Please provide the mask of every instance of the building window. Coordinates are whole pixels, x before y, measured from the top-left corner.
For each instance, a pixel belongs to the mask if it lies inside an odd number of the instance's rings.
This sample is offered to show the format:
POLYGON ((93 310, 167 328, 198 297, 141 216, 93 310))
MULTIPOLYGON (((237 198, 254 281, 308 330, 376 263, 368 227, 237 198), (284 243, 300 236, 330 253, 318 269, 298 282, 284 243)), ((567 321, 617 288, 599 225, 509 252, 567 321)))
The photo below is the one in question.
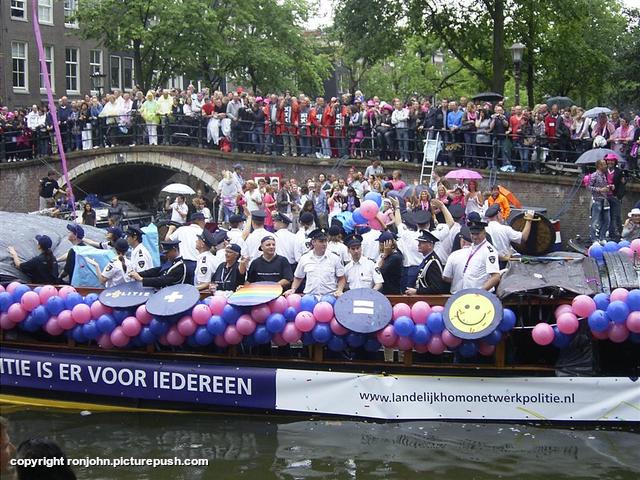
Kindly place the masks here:
POLYGON ((12 19, 27 20, 26 9, 26 5, 25 7, 26 0, 11 0, 11 4, 10 6, 11 10, 10 14, 12 19))
POLYGON ((53 0, 38 0, 38 11, 39 23, 46 24, 53 24, 53 0))
POLYGON ((102 50, 90 50, 90 75, 97 73, 102 73, 102 50))
POLYGON ((27 60, 28 50, 28 45, 24 42, 11 42, 12 54, 12 67, 13 89, 21 91, 28 91, 28 64, 27 60))
POLYGON ((121 82, 122 72, 121 57, 117 56, 110 56, 110 84, 112 89, 122 89, 122 80, 121 82))
POLYGON ((71 28, 78 28, 78 21, 73 17, 77 14, 78 4, 78 0, 64 0, 64 8, 65 22, 65 26, 71 28))
POLYGON ((123 85, 124 89, 132 89, 134 86, 133 63, 133 58, 123 57, 123 85))
MULTIPOLYGON (((53 92, 55 90, 54 73, 54 47, 45 45, 44 47, 45 59, 47 65, 49 81, 53 92)), ((44 79, 44 75, 42 71, 40 71, 40 90, 45 90, 46 88, 44 79)))
POLYGON ((79 92, 79 51, 75 48, 65 48, 66 88, 67 92, 79 92))

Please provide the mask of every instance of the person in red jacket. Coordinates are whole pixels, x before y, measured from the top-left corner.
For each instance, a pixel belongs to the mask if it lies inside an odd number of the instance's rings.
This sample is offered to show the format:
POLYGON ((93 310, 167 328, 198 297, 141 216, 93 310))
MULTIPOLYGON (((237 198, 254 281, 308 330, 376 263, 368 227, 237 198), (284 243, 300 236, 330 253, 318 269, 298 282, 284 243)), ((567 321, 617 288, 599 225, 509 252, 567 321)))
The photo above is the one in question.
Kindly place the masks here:
POLYGON ((548 142, 551 147, 556 143, 557 137, 558 123, 563 120, 559 118, 558 105, 554 103, 551 108, 551 112, 545 119, 545 133, 548 142))
POLYGON ((334 108, 334 126, 333 131, 334 145, 337 152, 337 156, 347 160, 348 158, 346 138, 347 128, 347 124, 349 116, 346 104, 348 100, 348 96, 343 96, 342 101, 337 100, 334 108))
POLYGON ((296 98, 291 96, 289 92, 287 92, 283 102, 282 111, 282 123, 283 129, 282 136, 284 147, 283 155, 297 156, 297 150, 296 137, 298 132, 299 120, 299 106, 296 98))
POLYGON ((300 102, 299 115, 299 133, 300 155, 306 157, 310 156, 312 152, 312 131, 314 123, 315 113, 314 109, 310 107, 308 97, 303 97, 300 102))

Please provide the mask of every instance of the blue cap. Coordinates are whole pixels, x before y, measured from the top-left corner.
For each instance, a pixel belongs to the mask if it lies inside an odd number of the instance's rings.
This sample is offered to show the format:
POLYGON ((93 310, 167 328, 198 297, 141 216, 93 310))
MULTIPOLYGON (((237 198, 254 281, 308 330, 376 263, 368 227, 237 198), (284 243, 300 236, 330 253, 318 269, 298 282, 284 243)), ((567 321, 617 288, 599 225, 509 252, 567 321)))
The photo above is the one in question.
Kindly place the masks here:
POLYGON ((201 212, 196 212, 191 215, 190 220, 193 221, 201 220, 205 220, 205 217, 203 213, 201 212))
POLYGON ((216 245, 216 241, 215 237, 212 233, 205 229, 204 229, 202 233, 197 237, 201 240, 210 248, 215 245, 216 245))
POLYGON ((115 238, 116 239, 122 238, 123 237, 123 233, 121 229, 118 227, 109 227, 105 230, 107 230, 107 232, 112 234, 115 238))
POLYGON ((242 253, 241 252, 241 248, 239 245, 235 244, 231 244, 226 247, 226 250, 230 250, 238 254, 242 253))
POLYGON ((425 210, 419 210, 413 213, 413 222, 418 225, 425 225, 431 222, 431 214, 429 211, 425 210))
POLYGON ((140 240, 144 234, 144 233, 140 228, 136 227, 129 226, 127 229, 126 234, 128 236, 137 236, 140 240))
POLYGON ((383 231, 380 235, 377 240, 379 242, 384 242, 390 240, 396 240, 397 236, 392 232, 388 231, 383 231))
POLYGON ((494 203, 494 204, 487 208, 486 212, 485 213, 485 217, 490 218, 496 216, 500 212, 500 208, 498 204, 494 203))
POLYGON ((418 242, 424 242, 435 243, 439 241, 440 240, 436 237, 430 232, 425 230, 422 230, 420 235, 417 239, 418 242))
POLYGON ((255 210, 250 212, 251 214, 252 219, 260 221, 264 221, 266 217, 266 214, 264 210, 255 210))
POLYGON ((234 215, 229 216, 229 223, 236 224, 234 223, 239 223, 245 220, 243 216, 236 214, 232 214, 234 215))
POLYGON ((45 250, 50 249, 52 246, 52 241, 50 237, 46 235, 36 235, 35 239, 40 246, 42 248, 45 250))
POLYGON ((177 248, 178 248, 180 241, 164 241, 162 242, 161 243, 161 248, 162 252, 166 252, 172 249, 177 248))
POLYGON ((300 215, 299 220, 300 222, 304 224, 308 224, 313 223, 314 219, 313 214, 310 212, 305 212, 300 215))
POLYGON ((83 228, 80 225, 71 223, 66 226, 67 230, 73 233, 79 239, 85 238, 84 237, 85 233, 83 228))
POLYGON ((118 238, 114 244, 114 249, 118 252, 122 253, 126 253, 129 249, 129 245, 126 239, 122 238, 118 238))
POLYGON ((327 238, 327 233, 324 229, 320 228, 318 228, 309 233, 308 238, 314 240, 326 240, 327 238))
POLYGON ((350 236, 346 238, 344 244, 348 247, 356 246, 357 245, 361 245, 363 240, 362 236, 358 235, 350 235, 350 236))
POLYGON ((272 216, 274 221, 278 221, 288 225, 292 223, 292 220, 286 215, 282 213, 279 212, 272 216))

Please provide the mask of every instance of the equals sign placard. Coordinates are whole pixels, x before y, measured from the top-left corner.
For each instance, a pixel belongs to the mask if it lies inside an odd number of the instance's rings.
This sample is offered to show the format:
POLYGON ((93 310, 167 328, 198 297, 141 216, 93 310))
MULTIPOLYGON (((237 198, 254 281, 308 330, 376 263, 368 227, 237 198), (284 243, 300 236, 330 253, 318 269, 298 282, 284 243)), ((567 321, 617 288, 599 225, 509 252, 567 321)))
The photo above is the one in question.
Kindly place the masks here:
POLYGON ((373 315, 375 311, 374 308, 375 305, 373 301, 363 300, 353 300, 353 314, 364 314, 373 315))

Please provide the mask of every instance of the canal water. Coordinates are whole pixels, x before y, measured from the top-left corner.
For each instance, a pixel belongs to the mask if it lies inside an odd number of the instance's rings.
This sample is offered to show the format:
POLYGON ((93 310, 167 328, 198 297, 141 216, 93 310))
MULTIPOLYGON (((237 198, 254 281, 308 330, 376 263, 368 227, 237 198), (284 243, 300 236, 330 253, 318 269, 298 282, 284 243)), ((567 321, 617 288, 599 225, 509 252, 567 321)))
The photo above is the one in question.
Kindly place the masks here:
POLYGON ((65 412, 54 410, 5 409, 3 413, 11 421, 11 436, 14 443, 33 437, 48 436, 58 442, 69 458, 150 458, 209 459, 208 466, 119 467, 74 468, 79 479, 157 480, 242 479, 421 479, 478 480, 486 479, 551 480, 562 479, 637 480, 640 476, 640 426, 617 429, 592 427, 576 428, 554 428, 537 425, 425 422, 384 423, 254 415, 65 412))

